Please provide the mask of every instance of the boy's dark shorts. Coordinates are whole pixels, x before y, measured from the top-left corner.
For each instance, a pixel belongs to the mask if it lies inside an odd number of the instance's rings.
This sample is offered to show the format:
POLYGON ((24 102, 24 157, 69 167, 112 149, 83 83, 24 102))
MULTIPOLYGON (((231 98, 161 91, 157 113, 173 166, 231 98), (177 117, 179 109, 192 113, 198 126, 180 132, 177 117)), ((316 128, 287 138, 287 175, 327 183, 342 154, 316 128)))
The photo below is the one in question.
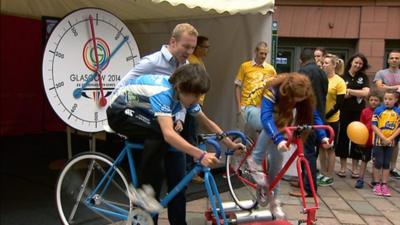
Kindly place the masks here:
POLYGON ((149 114, 149 112, 141 108, 135 107, 129 107, 125 104, 122 96, 120 96, 106 109, 108 123, 111 128, 116 132, 123 135, 128 137, 130 139, 135 139, 137 136, 139 139, 153 137, 162 137, 161 129, 156 118, 149 114))
POLYGON ((372 156, 372 147, 366 147, 358 145, 357 144, 356 149, 357 151, 361 153, 361 160, 364 162, 369 162, 371 160, 372 156))

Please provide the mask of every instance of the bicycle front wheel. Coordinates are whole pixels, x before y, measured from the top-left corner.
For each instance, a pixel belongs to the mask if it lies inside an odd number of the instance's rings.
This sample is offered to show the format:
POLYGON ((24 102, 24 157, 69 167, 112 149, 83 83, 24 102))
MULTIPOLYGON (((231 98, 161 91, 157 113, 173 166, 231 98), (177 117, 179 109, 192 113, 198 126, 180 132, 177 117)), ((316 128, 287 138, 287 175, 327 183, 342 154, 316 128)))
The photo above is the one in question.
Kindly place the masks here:
POLYGON ((72 158, 61 172, 57 181, 56 192, 56 200, 58 213, 63 224, 66 225, 101 225, 112 224, 125 225, 129 213, 132 209, 132 205, 128 195, 128 183, 126 179, 119 169, 113 166, 113 160, 104 154, 98 153, 83 153, 72 158))
MULTIPOLYGON (((251 139, 247 139, 247 152, 236 151, 231 153, 227 155, 226 160, 226 175, 228 182, 230 194, 235 202, 241 209, 245 210, 249 210, 254 208, 258 205, 257 198, 257 193, 256 184, 254 180, 251 175, 251 172, 248 167, 246 160, 250 155, 253 147, 254 143, 251 139)), ((237 139, 233 141, 240 141, 240 139, 237 139)))

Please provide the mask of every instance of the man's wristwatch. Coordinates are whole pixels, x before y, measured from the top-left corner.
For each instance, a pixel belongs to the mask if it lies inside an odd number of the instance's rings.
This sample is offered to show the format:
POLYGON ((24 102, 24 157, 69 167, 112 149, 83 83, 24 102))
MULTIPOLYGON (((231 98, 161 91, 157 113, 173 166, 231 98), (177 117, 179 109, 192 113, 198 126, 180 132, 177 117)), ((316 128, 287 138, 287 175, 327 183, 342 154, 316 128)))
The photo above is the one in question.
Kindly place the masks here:
POLYGON ((221 133, 216 135, 217 140, 220 141, 227 137, 227 134, 225 132, 221 132, 221 133))

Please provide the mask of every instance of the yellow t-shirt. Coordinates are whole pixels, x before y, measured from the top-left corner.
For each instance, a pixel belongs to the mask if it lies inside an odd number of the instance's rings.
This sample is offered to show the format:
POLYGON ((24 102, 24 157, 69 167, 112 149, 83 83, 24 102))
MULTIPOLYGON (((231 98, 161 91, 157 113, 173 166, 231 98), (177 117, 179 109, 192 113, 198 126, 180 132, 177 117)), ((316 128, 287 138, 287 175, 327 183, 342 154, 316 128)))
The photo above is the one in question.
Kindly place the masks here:
MULTIPOLYGON (((389 137, 399 129, 400 119, 400 110, 398 107, 388 108, 383 105, 381 105, 374 110, 374 113, 372 119, 372 125, 373 125, 380 129, 383 135, 387 138, 389 137)), ((373 144, 375 146, 385 146, 382 142, 382 140, 378 135, 374 135, 373 144)), ((389 146, 393 146, 397 143, 393 139, 389 146)))
MULTIPOLYGON (((340 76, 335 74, 332 78, 328 78, 329 83, 328 86, 328 90, 326 98, 326 109, 325 107, 326 112, 327 112, 333 108, 333 107, 336 103, 337 95, 347 94, 346 93, 346 85, 344 80, 340 76)), ((328 117, 327 122, 335 122, 339 121, 340 115, 340 110, 333 115, 329 118, 328 117)))
MULTIPOLYGON (((193 54, 191 54, 190 56, 189 54, 188 60, 190 64, 199 64, 204 66, 204 61, 203 63, 202 59, 199 58, 193 54)), ((202 106, 204 105, 205 94, 204 96, 203 94, 200 98, 199 104, 202 106)))
POLYGON ((188 60, 190 64, 199 64, 204 65, 204 64, 203 60, 197 57, 196 55, 192 54, 190 56, 189 54, 188 60))
POLYGON ((240 106, 247 106, 251 105, 255 106, 259 106, 261 102, 262 92, 264 88, 265 83, 269 80, 275 78, 277 74, 273 66, 265 62, 261 65, 257 65, 254 60, 253 60, 242 63, 240 67, 237 75, 235 80, 235 84, 240 86, 242 90, 241 91, 241 99, 240 106))

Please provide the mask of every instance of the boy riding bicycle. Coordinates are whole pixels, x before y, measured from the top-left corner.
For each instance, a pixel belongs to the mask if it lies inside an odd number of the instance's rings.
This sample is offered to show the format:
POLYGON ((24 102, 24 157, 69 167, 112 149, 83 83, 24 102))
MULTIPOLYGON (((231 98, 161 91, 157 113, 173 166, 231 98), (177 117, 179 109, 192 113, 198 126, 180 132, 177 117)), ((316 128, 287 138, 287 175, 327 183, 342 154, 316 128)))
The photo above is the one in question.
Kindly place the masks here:
POLYGON ((163 180, 163 172, 162 162, 169 145, 192 156, 203 165, 209 167, 215 166, 219 162, 214 153, 206 153, 197 147, 190 144, 178 134, 174 127, 173 118, 182 108, 186 108, 188 113, 190 113, 210 132, 216 133, 219 139, 228 147, 232 149, 245 148, 242 144, 232 142, 230 138, 226 136, 219 126, 209 119, 202 111, 198 103, 201 96, 209 90, 210 86, 210 79, 203 66, 191 64, 179 67, 172 76, 156 75, 144 75, 127 80, 123 80, 114 91, 111 104, 107 110, 108 122, 110 127, 117 132, 128 137, 128 139, 139 140, 144 141, 144 147, 137 170, 140 185, 149 184, 155 189, 157 199, 159 197, 163 180))

